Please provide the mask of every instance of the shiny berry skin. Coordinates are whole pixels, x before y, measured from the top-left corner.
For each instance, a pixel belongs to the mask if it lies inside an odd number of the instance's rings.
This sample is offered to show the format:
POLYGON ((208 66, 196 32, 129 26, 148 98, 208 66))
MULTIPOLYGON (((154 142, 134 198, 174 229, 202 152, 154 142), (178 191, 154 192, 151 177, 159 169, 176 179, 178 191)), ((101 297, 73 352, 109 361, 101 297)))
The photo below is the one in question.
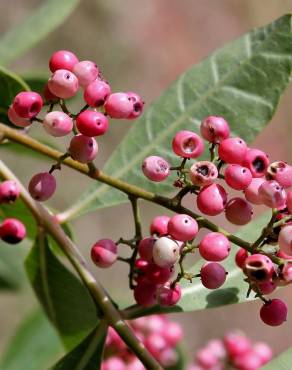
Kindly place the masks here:
POLYGON ((102 268, 107 268, 111 266, 116 262, 117 258, 117 246, 113 240, 109 239, 101 239, 94 244, 91 250, 91 258, 95 265, 102 268))
POLYGON ((213 216, 220 214, 224 209, 226 205, 227 201, 227 194, 225 190, 221 185, 215 184, 211 184, 211 185, 204 187, 199 193, 197 197, 197 206, 201 212, 208 215, 213 216))
POLYGON ((196 158, 198 157, 203 153, 204 149, 204 145, 203 141, 200 137, 200 136, 193 132, 191 131, 184 130, 177 132, 177 133, 173 139, 172 144, 172 148, 175 154, 181 157, 186 158, 196 158))
POLYGON ((259 188, 259 195, 263 204, 271 208, 283 208, 285 207, 287 195, 285 191, 282 186, 279 185, 277 181, 272 180, 268 180, 268 181, 263 182, 261 186, 259 188))
POLYGON ((275 291, 277 287, 277 284, 272 281, 268 281, 260 283, 259 282, 258 287, 259 291, 264 295, 268 295, 275 291))
POLYGON ((85 136, 81 134, 78 134, 72 138, 70 143, 69 150, 70 154, 73 159, 78 161, 82 163, 87 163, 92 161, 96 158, 98 151, 98 145, 95 139, 94 138, 85 136))
POLYGON ((263 305, 260 311, 260 316, 263 322, 268 325, 271 326, 278 326, 282 324, 286 321, 287 317, 288 310, 287 306, 282 300, 278 299, 271 299, 273 300, 269 301, 263 305))
POLYGON ((13 109, 18 116, 24 118, 30 118, 28 119, 35 117, 41 110, 43 105, 43 101, 41 96, 37 93, 35 92, 23 91, 25 92, 21 92, 16 95, 13 101, 13 106, 12 104, 13 109))
POLYGON ((234 331, 227 333, 224 337, 224 344, 227 351, 229 357, 233 360, 238 357, 250 351, 252 347, 251 341, 243 334, 239 332, 234 331))
POLYGON ((207 161, 201 161, 195 163, 190 167, 190 171, 189 175, 191 180, 194 185, 200 186, 204 186, 212 184, 217 178, 218 176, 218 171, 216 166, 214 163, 207 161))
POLYGON ((292 225, 288 225, 283 227, 282 227, 280 232, 279 234, 278 241, 280 249, 280 251, 285 253, 288 255, 292 255, 292 225))
POLYGON ((29 192, 32 198, 40 202, 48 200, 54 193, 56 189, 56 181, 53 175, 48 172, 42 172, 33 176, 30 181, 28 187, 29 192))
POLYGON ((292 190, 289 190, 287 193, 286 205, 290 214, 292 214, 292 190))
POLYGON ((91 82, 95 81, 99 74, 99 70, 97 66, 94 62, 90 61, 81 61, 77 63, 74 66, 72 71, 78 79, 79 85, 83 87, 84 87, 88 86, 91 82))
POLYGON ((145 158, 142 164, 142 170, 145 176, 150 180, 155 182, 159 182, 163 181, 169 176, 170 172, 170 166, 168 162, 163 158, 158 156, 150 156, 146 158, 145 158))
POLYGON ((254 344, 253 348, 253 352, 256 353, 261 360, 263 365, 267 363, 272 359, 273 355, 273 353, 271 349, 266 343, 262 342, 258 342, 254 344))
POLYGON ((147 261, 151 261, 153 256, 153 248, 154 244, 157 239, 158 238, 152 237, 145 237, 139 242, 138 249, 139 254, 141 258, 147 261))
POLYGON ((246 200, 253 204, 258 205, 262 204, 262 202, 261 198, 259 194, 259 189, 263 182, 265 182, 265 179, 261 178, 253 178, 250 184, 244 191, 244 193, 246 200))
POLYGON ((267 171, 267 178, 270 180, 274 180, 278 182, 283 188, 287 188, 291 186, 292 186, 292 166, 289 165, 283 161, 278 161, 280 162, 275 162, 270 164, 267 171))
POLYGON ((119 92, 117 93, 113 93, 109 95, 105 102, 104 107, 106 112, 110 117, 118 119, 127 119, 132 113, 134 109, 133 107, 134 103, 133 102, 127 94, 128 93, 119 92))
POLYGON ((170 279, 172 274, 172 270, 168 267, 161 267, 156 264, 152 263, 149 263, 147 267, 144 269, 145 275, 145 279, 149 282, 156 285, 164 284, 170 279))
POLYGON ((171 239, 167 237, 161 237, 154 243, 153 252, 153 257, 154 263, 161 267, 170 267, 174 265, 178 260, 180 255, 180 249, 178 243, 172 239, 171 239))
POLYGON ((230 131, 229 126, 227 122, 223 117, 215 116, 207 116, 202 122, 200 128, 201 134, 203 138, 211 143, 215 143, 217 144, 221 142, 223 140, 228 138, 230 134, 230 131))
POLYGON ((243 271, 248 277, 248 278, 257 282, 263 282, 270 281, 273 277, 275 273, 275 268, 270 258, 261 254, 254 254, 249 256, 248 256, 245 261, 243 267, 243 271))
POLYGON ((77 128, 82 135, 89 137, 99 136, 105 134, 109 128, 109 124, 108 120, 106 116, 100 112, 95 111, 85 110, 77 116, 76 123, 77 128))
POLYGON ((150 232, 152 235, 163 236, 167 235, 168 233, 168 225, 170 218, 171 217, 164 215, 160 215, 162 216, 156 216, 152 221, 150 225, 150 232))
POLYGON ((206 262, 202 267, 200 271, 200 275, 202 283, 206 288, 211 289, 216 289, 223 285, 226 279, 226 272, 223 266, 220 264, 216 262, 206 262))
POLYGON ((245 199, 238 197, 236 197, 229 200, 225 208, 225 216, 228 221, 236 225, 244 225, 250 222, 252 218, 253 212, 252 207, 245 199))
POLYGON ((253 177, 258 178, 258 177, 262 177, 266 174, 269 164, 269 159, 267 154, 262 151, 258 149, 255 149, 251 148, 253 149, 248 149, 243 162, 243 166, 248 167, 251 172, 253 177))
POLYGON ((43 94, 46 101, 52 102, 56 102, 60 99, 58 97, 53 94, 50 90, 48 86, 48 83, 47 83, 44 88, 43 94))
POLYGON ((220 159, 227 163, 241 165, 246 155, 248 149, 247 145, 244 140, 239 137, 236 137, 232 138, 228 138, 222 141, 221 142, 218 148, 218 152, 220 159))
POLYGON ((60 137, 68 135, 72 130, 73 128, 73 122, 70 116, 67 114, 61 111, 53 111, 51 112, 46 114, 43 121, 43 126, 46 132, 51 135, 55 137, 60 137))
POLYGON ((57 70, 61 69, 65 69, 71 71, 73 70, 73 68, 79 61, 75 54, 69 51, 63 50, 59 50, 52 55, 49 62, 49 67, 51 71, 51 72, 55 72, 57 70))
POLYGON ((188 215, 184 214, 177 214, 173 216, 172 216, 168 223, 168 234, 174 239, 181 241, 189 241, 193 239, 194 239, 198 232, 198 222, 188 215))
POLYGON ((247 188, 250 184, 252 180, 252 175, 249 169, 236 164, 229 164, 226 168, 224 174, 225 180, 228 185, 232 188, 236 190, 243 190, 247 188))
POLYGON ((4 220, 0 226, 0 238, 5 242, 11 244, 16 244, 20 242, 25 238, 26 234, 26 229, 23 223, 17 219, 13 218, 8 218, 4 220))
POLYGON ((173 286, 169 283, 159 287, 156 294, 157 294, 157 298, 158 302, 161 306, 172 306, 174 305, 180 300, 181 296, 181 288, 179 284, 175 284, 175 286, 173 286))
POLYGON ((89 106, 92 107, 97 108, 103 105, 108 97, 111 93, 111 89, 109 84, 104 81, 98 79, 87 85, 84 91, 84 99, 89 106))
POLYGON ((63 69, 60 69, 55 71, 48 81, 48 87, 51 92, 56 96, 63 99, 67 99, 73 97, 77 92, 79 88, 79 85, 77 77, 71 72, 67 70, 63 69))
POLYGON ((134 92, 126 92, 126 93, 133 103, 133 110, 129 116, 128 115, 128 119, 135 119, 139 117, 142 114, 144 106, 144 103, 142 99, 139 95, 134 92))
POLYGON ((19 116, 15 111, 12 105, 11 105, 8 110, 8 117, 11 122, 15 125, 19 127, 26 127, 30 126, 32 122, 31 122, 29 118, 24 118, 19 116))
POLYGON ((154 284, 146 281, 140 281, 134 289, 134 297, 136 302, 142 306, 147 307, 154 305, 157 301, 156 299, 156 295, 157 285, 154 284))
POLYGON ((199 251, 201 255, 205 260, 210 261, 214 261, 216 262, 221 261, 228 257, 231 249, 231 245, 229 241, 223 234, 216 232, 211 232, 203 237, 199 244, 199 251))
POLYGON ((235 260, 236 264, 239 268, 243 268, 245 261, 248 256, 248 253, 245 249, 241 248, 240 247, 235 256, 235 260))
POLYGON ((14 202, 17 198, 19 198, 20 193, 20 189, 19 185, 16 181, 12 180, 7 180, 0 183, 0 204, 6 203, 10 203, 14 202))

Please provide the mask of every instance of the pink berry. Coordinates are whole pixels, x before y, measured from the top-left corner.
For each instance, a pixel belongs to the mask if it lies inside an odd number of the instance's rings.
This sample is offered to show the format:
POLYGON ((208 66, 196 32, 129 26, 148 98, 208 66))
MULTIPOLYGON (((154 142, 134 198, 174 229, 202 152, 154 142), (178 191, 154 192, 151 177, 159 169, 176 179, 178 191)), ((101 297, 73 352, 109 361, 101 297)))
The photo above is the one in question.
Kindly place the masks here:
POLYGON ((168 345, 173 347, 177 345, 183 338, 183 331, 181 326, 176 322, 168 322, 166 326, 166 330, 163 330, 162 333, 168 344, 168 345))
POLYGON ((177 351, 176 350, 172 348, 166 347, 166 348, 162 350, 159 354, 158 359, 159 362, 165 369, 171 367, 175 366, 179 360, 177 351))
POLYGON ((275 268, 270 258, 261 254, 254 254, 247 257, 244 263, 243 269, 244 273, 248 276, 248 278, 257 282, 261 282, 270 281, 273 277, 275 273, 275 268))
POLYGON ((188 215, 184 214, 177 214, 173 216, 172 216, 168 223, 168 234, 174 239, 181 241, 189 241, 193 239, 194 239, 198 232, 198 222, 188 215))
POLYGON ((193 164, 190 168, 190 178, 193 184, 199 186, 204 186, 212 184, 217 178, 218 176, 218 171, 216 166, 214 163, 207 161, 201 161, 193 164))
POLYGON ((287 195, 285 191, 282 186, 280 186, 277 182, 273 180, 269 180, 271 181, 266 181, 262 183, 262 184, 259 188, 259 195, 263 204, 264 204, 268 207, 273 208, 283 208, 285 207, 287 195))
POLYGON ((252 207, 245 199, 237 197, 236 197, 229 200, 225 208, 225 216, 228 221, 236 225, 244 225, 250 222, 252 218, 253 212, 252 207))
POLYGON ((33 176, 30 181, 28 187, 29 192, 32 198, 40 202, 48 200, 54 193, 56 189, 56 181, 53 175, 48 172, 42 172, 33 176))
POLYGON ((223 266, 220 264, 216 262, 206 262, 202 267, 200 271, 200 274, 202 283, 206 288, 211 289, 216 289, 223 285, 226 279, 226 272, 223 266))
POLYGON ((56 102, 60 99, 58 97, 53 94, 50 90, 48 86, 48 83, 47 83, 44 88, 43 94, 46 101, 52 102, 56 102))
POLYGON ((258 205, 262 204, 262 202, 261 198, 259 194, 259 190, 260 186, 266 181, 262 178, 253 178, 250 184, 244 191, 244 193, 246 200, 253 204, 258 205))
POLYGON ((280 249, 280 251, 285 253, 289 255, 292 255, 292 225, 288 225, 283 227, 282 227, 280 232, 279 235, 278 241, 280 249))
POLYGON ((133 108, 133 104, 134 104, 130 97, 126 93, 120 92, 116 93, 114 93, 109 95, 105 102, 104 107, 106 112, 110 117, 118 119, 127 119, 132 113, 134 109, 133 108))
POLYGON ((31 123, 30 119, 21 117, 16 113, 12 105, 11 105, 8 110, 8 117, 11 122, 15 125, 19 127, 26 127, 30 126, 32 122, 31 123))
POLYGON ((212 351, 207 348, 203 348, 199 350, 196 355, 196 360, 200 366, 201 366, 205 369, 211 369, 215 367, 215 366, 219 364, 219 361, 212 351))
POLYGON ((224 359, 226 356, 226 349, 222 340, 218 339, 212 339, 214 340, 210 340, 207 344, 207 348, 212 351, 215 356, 219 359, 224 359))
POLYGON ((135 262, 135 267, 140 271, 138 272, 142 272, 145 273, 147 270, 149 266, 150 263, 151 262, 141 258, 137 258, 135 262))
POLYGON ((235 258, 236 265, 240 268, 243 268, 245 261, 248 256, 248 252, 245 249, 241 248, 237 251, 235 258))
POLYGON ((85 136, 81 134, 78 134, 72 138, 70 143, 69 150, 70 154, 73 159, 78 161, 82 163, 87 163, 92 161, 96 158, 98 151, 98 145, 95 139, 94 138, 85 136))
POLYGON ((127 369, 126 365, 122 359, 116 356, 113 356, 104 361, 102 365, 102 370, 125 370, 127 369))
POLYGON ((254 353, 256 353, 261 360, 262 362, 261 366, 267 363, 272 359, 273 355, 273 353, 271 349, 266 343, 262 342, 257 342, 256 344, 255 342, 253 349, 254 353))
POLYGON ((46 114, 46 115, 43 121, 43 126, 47 133, 55 137, 60 137, 68 135, 72 130, 73 128, 73 122, 70 116, 60 111, 53 111, 51 112, 46 114))
POLYGON ((221 261, 228 257, 231 249, 231 245, 229 241, 223 234, 216 232, 211 232, 204 236, 201 241, 199 245, 199 251, 202 257, 208 261, 217 261, 215 262, 221 261))
POLYGON ((140 281, 134 289, 134 297, 137 303, 141 305, 141 306, 148 307, 154 305, 156 302, 156 291, 157 287, 155 284, 145 281, 140 281))
POLYGON ((259 291, 264 295, 268 295, 275 291, 276 287, 277 289, 277 284, 275 282, 271 281, 268 281, 260 283, 259 282, 258 287, 259 291))
POLYGON ((1 183, 0 184, 0 204, 6 203, 10 203, 14 202, 18 197, 19 199, 20 191, 20 187, 18 183, 16 181, 12 180, 7 180, 1 183))
POLYGON ((30 118, 28 119, 35 117, 41 110, 43 105, 43 101, 41 97, 38 93, 34 92, 24 91, 25 92, 21 92, 16 95, 13 101, 13 106, 12 106, 15 113, 20 117, 25 118, 30 118))
POLYGON ((260 311, 260 316, 263 322, 268 325, 273 326, 278 326, 285 322, 287 318, 288 309, 287 306, 282 300, 278 299, 272 299, 263 305, 260 311))
POLYGON ((170 218, 171 217, 164 215, 160 215, 162 216, 158 216, 153 219, 150 226, 150 232, 152 235, 163 236, 167 235, 168 233, 168 225, 170 218))
POLYGON ((202 137, 206 140, 212 143, 219 143, 223 140, 228 138, 230 133, 230 131, 229 126, 227 122, 223 117, 215 116, 207 116, 202 122, 200 128, 202 137))
POLYGON ((174 305, 180 300, 181 296, 181 288, 179 284, 175 284, 175 286, 173 286, 169 283, 159 287, 157 291, 157 295, 158 303, 162 306, 172 306, 174 305))
POLYGON ((146 339, 145 343, 146 347, 153 356, 158 357, 163 350, 167 348, 167 343, 163 336, 161 334, 157 333, 150 333, 146 339))
POLYGON ((161 267, 156 264, 152 263, 149 263, 144 272, 145 272, 145 277, 147 281, 155 285, 164 284, 170 279, 172 272, 172 270, 168 267, 161 267))
POLYGON ((85 110, 77 116, 76 123, 78 129, 80 133, 88 137, 98 136, 102 135, 108 130, 109 126, 108 120, 106 116, 103 114, 99 112, 95 111, 85 110))
POLYGON ((256 149, 248 149, 245 157, 243 163, 244 166, 248 168, 251 172, 253 177, 262 177, 266 174, 269 164, 269 159, 267 154, 260 150, 256 149))
POLYGON ((73 97, 77 92, 79 88, 79 85, 77 77, 71 72, 67 70, 63 69, 60 69, 55 71, 48 81, 48 86, 50 91, 56 96, 60 98, 67 99, 73 97))
POLYGON ((286 263, 283 267, 281 273, 281 278, 285 281, 283 282, 288 283, 292 282, 292 263, 286 263))
POLYGON ((25 238, 26 234, 26 229, 23 223, 17 219, 15 218, 8 218, 4 220, 0 226, 0 238, 5 242, 11 244, 16 244, 20 242, 25 238))
POLYGON ((117 258, 117 246, 113 240, 109 239, 102 239, 100 240, 94 244, 91 250, 91 258, 92 260, 95 264, 96 265, 101 268, 107 268, 111 266, 116 262, 117 258))
POLYGON ((80 86, 84 87, 88 86, 91 82, 95 81, 99 74, 99 70, 97 66, 94 62, 90 61, 81 61, 77 63, 74 66, 72 71, 78 79, 78 81, 80 86))
POLYGON ((232 138, 228 138, 222 141, 221 142, 218 149, 218 152, 220 159, 227 163, 241 165, 246 155, 248 149, 247 145, 244 140, 239 137, 236 137, 232 138))
POLYGON ((153 252, 153 259, 155 263, 156 264, 161 267, 170 267, 174 265, 178 260, 180 255, 180 249, 178 243, 174 240, 170 238, 166 237, 161 237, 154 243, 153 252))
POLYGON ((275 162, 271 164, 270 165, 267 172, 267 178, 270 180, 274 180, 278 182, 283 188, 287 188, 291 186, 292 186, 292 166, 289 165, 283 161, 278 161, 280 162, 275 162))
POLYGON ((87 85, 84 91, 84 99, 89 106, 92 107, 97 108, 103 105, 108 97, 111 93, 111 89, 109 84, 106 82, 98 79, 94 81, 87 85))
POLYGON ((286 205, 290 214, 292 214, 292 190, 289 190, 287 193, 286 205))
POLYGON ((199 193, 197 197, 197 205, 200 211, 205 214, 212 216, 218 215, 224 210, 227 200, 227 195, 225 189, 220 185, 216 184, 212 184, 204 187, 199 193))
POLYGON ((259 370, 262 365, 262 361, 260 357, 252 350, 251 350, 234 359, 234 364, 236 368, 236 369, 243 370, 259 370))
POLYGON ((127 364, 126 370, 145 370, 145 367, 144 366, 138 358, 134 358, 130 360, 127 364))
POLYGON ((249 169, 236 164, 229 164, 226 168, 224 174, 226 183, 232 188, 236 190, 243 190, 247 188, 250 184, 252 180, 252 175, 249 169))
POLYGON ((153 256, 153 248, 154 244, 157 239, 154 237, 144 237, 139 243, 138 248, 139 254, 141 258, 147 261, 151 261, 153 256))
POLYGON ((155 182, 159 182, 163 181, 169 176, 170 172, 170 166, 168 162, 163 158, 158 156, 150 156, 146 158, 145 158, 142 164, 142 170, 145 176, 150 180, 155 182))
POLYGON ((186 158, 196 158, 200 156, 203 152, 204 150, 204 144, 200 136, 193 132, 191 131, 184 130, 177 132, 177 133, 173 139, 172 144, 172 148, 175 154, 181 157, 186 158))
POLYGON ((144 105, 144 103, 141 97, 137 94, 133 92, 126 92, 126 93, 133 103, 133 110, 129 116, 128 115, 128 119, 135 119, 139 117, 142 113, 144 105))
POLYGON ((71 71, 73 70, 73 68, 79 61, 75 54, 69 51, 63 50, 59 50, 52 55, 49 62, 49 67, 51 71, 51 72, 55 72, 57 70, 61 69, 65 69, 71 71))
POLYGON ((276 255, 277 255, 277 257, 284 259, 292 260, 292 256, 290 253, 290 255, 280 250, 279 250, 276 255))
POLYGON ((229 357, 233 360, 238 357, 243 355, 251 350, 251 342, 245 335, 235 331, 236 332, 231 332, 227 333, 224 337, 224 344, 227 351, 229 357))

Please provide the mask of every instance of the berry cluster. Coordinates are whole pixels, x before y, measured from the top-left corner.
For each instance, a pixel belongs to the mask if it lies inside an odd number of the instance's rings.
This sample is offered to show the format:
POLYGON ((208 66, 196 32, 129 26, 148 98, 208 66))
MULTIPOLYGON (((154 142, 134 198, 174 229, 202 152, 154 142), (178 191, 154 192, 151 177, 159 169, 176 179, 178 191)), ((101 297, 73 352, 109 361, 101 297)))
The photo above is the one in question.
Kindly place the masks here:
POLYGON ((240 332, 234 331, 226 334, 223 339, 214 339, 210 341, 203 347, 197 351, 195 358, 194 364, 189 365, 188 370, 223 370, 233 368, 231 369, 244 370, 257 370, 270 361, 273 355, 270 347, 265 342, 260 342, 252 343, 250 339, 240 332))
MULTIPOLYGON (((0 238, 5 242, 11 244, 16 244, 20 242, 25 238, 26 234, 26 229, 23 223, 19 220, 15 218, 7 218, 3 220, 0 226, 0 238)), ((12 180, 7 180, 0 183, 0 204, 11 204, 15 202, 19 198, 20 192, 20 188, 18 183, 12 180)))
MULTIPOLYGON (((175 348, 182 339, 183 335, 182 329, 178 323, 170 321, 165 315, 155 315, 144 318, 139 318, 128 323, 132 328, 137 336, 150 352, 164 368, 170 367, 174 365, 178 362, 178 354, 175 348)), ((103 363, 101 369, 104 370, 143 370, 145 369, 142 363, 130 351, 115 331, 114 329, 110 328, 107 337, 103 363)))
POLYGON ((133 92, 120 92, 112 93, 109 83, 104 79, 98 66, 92 61, 81 61, 70 51, 61 50, 54 53, 50 58, 49 67, 52 74, 44 89, 43 97, 36 92, 23 91, 16 95, 8 111, 8 117, 14 125, 27 128, 34 122, 41 123, 48 134, 55 137, 62 137, 73 133, 67 152, 49 172, 42 172, 35 175, 29 183, 29 190, 32 197, 39 201, 45 201, 52 196, 56 188, 56 182, 52 172, 60 167, 61 161, 70 156, 81 163, 89 163, 96 158, 98 151, 98 144, 95 138, 105 134, 109 128, 109 118, 120 119, 135 119, 141 115, 144 103, 139 95, 133 92), (77 114, 70 113, 66 105, 66 100, 76 95, 82 88, 85 105, 77 114), (48 108, 43 119, 37 117, 46 104, 48 108), (59 110, 54 110, 55 105, 59 106, 59 110))

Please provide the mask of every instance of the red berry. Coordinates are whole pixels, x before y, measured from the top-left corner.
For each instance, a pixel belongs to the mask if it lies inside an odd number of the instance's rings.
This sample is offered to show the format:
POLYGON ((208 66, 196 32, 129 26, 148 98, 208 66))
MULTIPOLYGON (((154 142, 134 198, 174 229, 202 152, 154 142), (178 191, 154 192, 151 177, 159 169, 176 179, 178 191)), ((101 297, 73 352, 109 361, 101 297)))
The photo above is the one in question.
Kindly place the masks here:
POLYGON ((168 223, 168 233, 173 239, 181 241, 189 241, 193 239, 194 239, 198 232, 198 223, 193 218, 188 215, 184 214, 179 214, 172 216, 168 223))
POLYGON ((107 268, 111 266, 116 262, 117 258, 117 245, 110 239, 102 239, 97 242, 94 245, 91 250, 91 257, 93 262, 99 267, 103 268, 107 268))
POLYGON ((98 145, 95 139, 94 138, 85 136, 81 134, 78 134, 71 139, 69 149, 70 154, 73 159, 78 161, 82 163, 87 163, 92 161, 96 158, 98 151, 98 145))
POLYGON ((200 128, 202 137, 206 140, 212 143, 219 143, 223 140, 228 138, 230 133, 230 131, 229 126, 227 122, 223 117, 215 116, 207 116, 202 122, 200 128))
POLYGON ((85 110, 77 116, 76 123, 78 129, 80 133, 88 137, 91 137, 103 135, 108 129, 109 125, 107 117, 103 114, 99 112, 95 111, 85 110))
POLYGON ((204 187, 200 192, 197 197, 197 205, 200 211, 205 214, 212 216, 218 215, 224 210, 227 200, 227 195, 225 189, 221 185, 217 184, 213 184, 204 187))
POLYGON ((109 84, 104 81, 98 79, 87 85, 84 91, 84 99, 89 106, 92 107, 97 108, 103 105, 108 97, 111 93, 111 89, 109 85, 109 84))
POLYGON ((99 74, 99 70, 97 66, 94 62, 90 61, 82 61, 75 64, 72 71, 76 76, 78 80, 80 86, 84 87, 88 86, 91 82, 95 81, 99 74))
POLYGON ((61 69, 65 69, 71 71, 73 70, 74 65, 78 63, 79 62, 77 57, 76 56, 76 55, 69 51, 63 50, 59 50, 52 55, 49 62, 49 67, 51 71, 51 72, 55 72, 57 70, 61 69))
POLYGON ((223 285, 226 279, 226 272, 223 266, 216 262, 207 262, 207 263, 203 265, 200 271, 200 274, 202 283, 206 288, 211 289, 216 289, 223 285))
POLYGON ((15 111, 12 105, 11 105, 8 110, 8 117, 11 122, 15 125, 19 127, 26 127, 30 126, 32 122, 31 121, 29 118, 24 118, 19 116, 15 111))
POLYGON ((237 197, 236 197, 229 200, 225 208, 225 215, 227 220, 232 223, 236 225, 244 225, 250 222, 252 218, 253 212, 252 207, 245 199, 237 197))
POLYGON ((244 190, 244 194, 247 201, 253 204, 259 205, 262 204, 262 200, 259 194, 259 189, 263 182, 265 182, 266 181, 262 178, 253 178, 249 186, 244 190))
POLYGON ((279 185, 279 183, 273 180, 269 180, 271 181, 264 181, 259 188, 258 192, 262 203, 271 208, 277 208, 281 209, 285 207, 286 203, 287 194, 286 193, 282 186, 279 185))
POLYGON ((175 284, 173 287, 171 283, 167 283, 167 284, 160 286, 157 291, 157 295, 158 303, 162 306, 172 306, 174 305, 180 300, 181 296, 181 288, 179 284, 175 284))
POLYGON ((229 241, 223 234, 217 232, 209 233, 203 237, 199 245, 199 251, 202 257, 208 261, 221 261, 228 257, 231 249, 231 245, 229 241))
POLYGON ((268 325, 273 326, 278 326, 285 322, 287 318, 288 309, 287 306, 282 300, 278 299, 272 299, 263 305, 260 311, 260 316, 263 322, 268 325))
POLYGON ((146 281, 140 281, 134 289, 134 297, 137 303, 141 305, 141 306, 148 307, 154 305, 156 302, 156 293, 157 285, 146 281))
POLYGON ((48 87, 51 92, 52 93, 56 96, 63 99, 67 99, 73 97, 77 92, 79 88, 79 85, 77 77, 71 72, 68 70, 62 69, 60 69, 55 71, 48 81, 48 87))
POLYGON ((11 244, 16 244, 20 242, 25 238, 26 234, 26 229, 23 223, 17 219, 13 218, 8 218, 4 220, 0 226, 0 238, 5 242, 11 244))
POLYGON ((171 217, 164 215, 160 215, 162 216, 158 216, 153 219, 150 226, 150 232, 152 235, 163 236, 168 234, 168 225, 170 218, 171 217))
POLYGON ((110 117, 118 119, 127 119, 131 115, 134 110, 133 105, 134 107, 134 104, 130 97, 129 97, 127 93, 119 92, 118 93, 114 93, 109 95, 105 102, 104 107, 106 112, 110 117))
POLYGON ((133 92, 127 92, 128 97, 132 100, 133 104, 133 110, 129 116, 128 115, 128 119, 135 119, 139 117, 142 113, 143 111, 144 103, 141 97, 137 94, 133 92))
POLYGON ((24 118, 28 118, 30 119, 36 116, 41 110, 43 105, 43 101, 41 97, 38 93, 34 92, 24 91, 25 92, 21 92, 16 95, 13 101, 13 109, 18 116, 24 118))
POLYGON ((16 181, 12 180, 7 180, 1 183, 0 184, 0 204, 7 203, 11 203, 13 202, 19 197, 20 193, 20 189, 19 185, 16 181))
POLYGON ((243 268, 245 261, 248 256, 248 252, 245 249, 241 248, 237 251, 235 258, 236 265, 240 268, 243 268))
POLYGON ((73 122, 70 116, 60 111, 54 111, 47 113, 43 121, 43 126, 46 131, 46 132, 55 137, 60 137, 68 135, 71 132, 73 128, 73 122))
POLYGON ((142 164, 142 170, 144 175, 150 180, 155 182, 159 182, 163 181, 169 176, 170 172, 170 166, 168 162, 163 158, 158 156, 150 156, 146 158, 145 158, 142 164))
POLYGON ((172 148, 175 154, 181 157, 186 158, 196 158, 200 156, 203 152, 204 150, 204 144, 200 136, 195 133, 191 131, 184 130, 178 132, 173 139, 172 144, 172 148))
POLYGON ((33 176, 30 181, 28 187, 29 192, 33 199, 34 199, 41 202, 44 201, 48 200, 54 193, 56 189, 56 181, 53 175, 47 172, 42 172, 33 176))
POLYGON ((252 181, 252 175, 249 169, 236 164, 229 164, 226 168, 224 174, 225 180, 228 185, 232 188, 236 190, 243 190, 247 188, 250 184, 252 181))
POLYGON ((251 172, 253 177, 262 177, 266 174, 269 164, 269 159, 267 154, 260 150, 251 148, 253 149, 248 149, 245 157, 243 163, 244 166, 248 168, 251 172))
POLYGON ((139 254, 141 258, 147 261, 151 261, 153 256, 153 248, 154 244, 157 239, 154 237, 144 237, 139 243, 138 248, 139 254))
POLYGON ((233 137, 235 138, 228 138, 222 141, 221 142, 218 149, 218 152, 220 159, 227 163, 233 164, 237 164, 241 165, 246 155, 247 151, 248 150, 247 145, 244 140, 238 137, 233 137))

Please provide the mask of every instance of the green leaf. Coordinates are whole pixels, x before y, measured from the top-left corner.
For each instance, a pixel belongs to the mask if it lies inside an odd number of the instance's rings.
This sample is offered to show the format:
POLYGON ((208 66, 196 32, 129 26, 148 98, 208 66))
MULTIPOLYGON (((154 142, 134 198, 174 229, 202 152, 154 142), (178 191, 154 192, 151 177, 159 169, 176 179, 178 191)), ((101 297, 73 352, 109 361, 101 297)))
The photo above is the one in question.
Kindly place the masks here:
POLYGON ((102 360, 103 353, 107 331, 107 325, 100 324, 93 332, 89 334, 87 338, 69 353, 63 357, 60 361, 51 368, 51 370, 95 370, 100 368, 102 360))
POLYGON ((71 350, 97 325, 97 312, 93 301, 87 290, 77 277, 70 272, 55 256, 50 249, 47 239, 39 237, 32 249, 25 262, 26 272, 34 290, 37 296, 44 308, 49 318, 58 331, 67 349, 71 350))
MULTIPOLYGON (((198 132, 201 120, 208 115, 212 114, 224 116, 229 121, 233 135, 239 135, 250 143, 273 116, 281 95, 288 84, 292 66, 292 44, 291 15, 286 15, 267 26, 253 30, 237 40, 216 51, 206 60, 182 74, 178 79, 147 111, 133 126, 107 162, 104 171, 114 177, 129 181, 146 189, 159 192, 164 194, 173 191, 173 178, 166 182, 155 184, 144 177, 140 168, 144 158, 150 155, 160 155, 171 161, 173 165, 178 164, 178 159, 172 154, 171 141, 176 132, 183 129, 188 129, 198 132)), ((86 212, 126 202, 127 198, 123 193, 96 182, 77 202, 69 211, 74 217, 86 212)))
MULTIPOLYGON (((172 307, 167 307, 155 306, 145 310, 144 307, 140 310, 148 314, 170 312, 194 311, 199 310, 218 307, 230 304, 246 302, 255 299, 253 293, 251 294, 250 298, 246 298, 248 287, 247 283, 244 282, 244 276, 241 269, 238 268, 235 263, 234 258, 238 248, 237 246, 233 245, 230 255, 222 264, 228 273, 226 280, 222 288, 214 290, 206 289, 201 283, 199 278, 193 280, 193 284, 185 280, 181 281, 182 291, 182 297, 176 306, 172 307)), ((265 214, 241 229, 237 235, 247 241, 254 241, 258 236, 262 228, 267 225, 270 215, 265 214)), ((196 274, 198 274, 202 265, 205 261, 201 259, 192 267, 186 271, 196 274)), ((134 317, 139 317, 140 314, 137 310, 137 315, 134 317)))
POLYGON ((39 311, 37 311, 24 320, 14 335, 6 351, 0 364, 0 370, 47 370, 51 362, 63 353, 62 345, 57 334, 43 313, 39 311))
POLYGON ((80 0, 46 0, 37 8, 33 14, 23 20, 23 22, 6 33, 0 40, 0 64, 6 64, 14 60, 25 52, 31 48, 64 22, 64 21, 70 14, 78 4, 80 0))
POLYGON ((262 369, 260 370, 291 370, 292 358, 292 347, 286 351, 281 354, 275 358, 265 366, 260 368, 262 369))

